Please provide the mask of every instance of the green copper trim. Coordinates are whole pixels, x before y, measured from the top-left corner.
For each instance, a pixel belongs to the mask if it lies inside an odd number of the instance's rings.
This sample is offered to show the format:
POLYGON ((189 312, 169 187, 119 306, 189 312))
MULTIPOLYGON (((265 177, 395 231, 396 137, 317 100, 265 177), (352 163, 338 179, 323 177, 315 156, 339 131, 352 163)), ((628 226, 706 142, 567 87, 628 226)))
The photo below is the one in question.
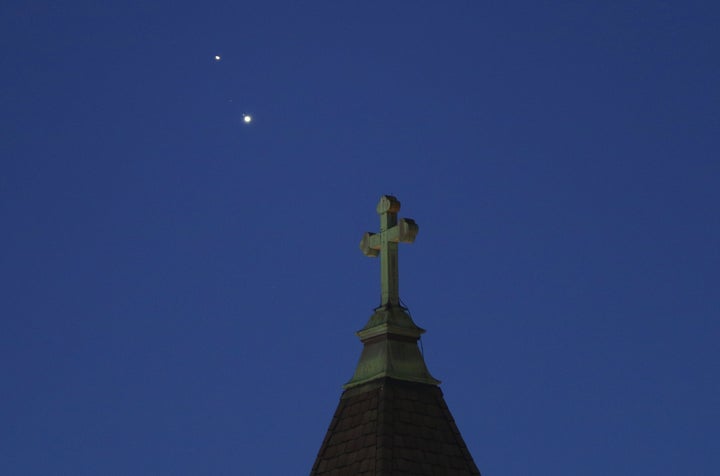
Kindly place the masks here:
POLYGON ((431 376, 424 363, 417 347, 416 343, 402 343, 394 342, 388 341, 368 345, 364 348, 361 360, 358 364, 356 372, 352 379, 344 385, 342 389, 349 389, 380 378, 393 378, 399 380, 432 385, 439 385, 441 382, 431 376))
POLYGON ((371 316, 367 325, 357 333, 364 345, 355 373, 349 382, 344 385, 345 390, 379 378, 388 377, 406 381, 436 385, 441 382, 431 375, 418 348, 417 342, 424 330, 415 325, 407 312, 399 307, 387 307, 376 309, 375 313, 371 316))
POLYGON ((375 336, 382 332, 411 337, 418 338, 426 331, 417 326, 405 309, 399 306, 382 306, 375 309, 364 328, 356 333, 362 341, 375 336))

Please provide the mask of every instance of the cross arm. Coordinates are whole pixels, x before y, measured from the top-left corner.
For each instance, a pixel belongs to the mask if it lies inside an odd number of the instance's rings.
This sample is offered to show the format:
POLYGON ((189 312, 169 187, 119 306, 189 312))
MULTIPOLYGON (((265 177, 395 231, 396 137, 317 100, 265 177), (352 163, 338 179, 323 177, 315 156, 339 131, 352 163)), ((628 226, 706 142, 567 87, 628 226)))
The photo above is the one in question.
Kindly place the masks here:
POLYGON ((371 257, 378 257, 381 247, 381 237, 382 233, 386 233, 389 242, 400 242, 411 243, 415 241, 419 228, 413 219, 405 218, 398 219, 397 225, 379 234, 367 232, 363 237, 360 244, 360 248, 365 255, 371 257))

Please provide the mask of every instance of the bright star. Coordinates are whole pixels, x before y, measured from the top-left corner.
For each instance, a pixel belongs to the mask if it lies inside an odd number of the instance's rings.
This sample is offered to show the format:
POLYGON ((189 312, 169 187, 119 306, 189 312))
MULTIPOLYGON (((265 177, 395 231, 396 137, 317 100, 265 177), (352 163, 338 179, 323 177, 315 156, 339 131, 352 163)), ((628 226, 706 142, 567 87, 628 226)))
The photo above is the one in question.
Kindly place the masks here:
POLYGON ((251 115, 247 114, 243 114, 243 121, 247 124, 251 123, 252 119, 253 120, 251 115))
POLYGON ((219 61, 221 60, 221 56, 219 55, 215 55, 214 57, 215 61, 219 61))

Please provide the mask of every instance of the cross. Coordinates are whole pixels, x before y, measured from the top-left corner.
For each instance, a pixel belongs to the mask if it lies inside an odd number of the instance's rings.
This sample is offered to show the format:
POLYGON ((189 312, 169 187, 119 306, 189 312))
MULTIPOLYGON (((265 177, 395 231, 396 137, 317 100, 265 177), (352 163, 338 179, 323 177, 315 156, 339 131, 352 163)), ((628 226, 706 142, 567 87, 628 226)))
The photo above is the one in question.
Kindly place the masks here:
POLYGON ((399 306, 398 246, 399 242, 413 243, 420 227, 411 219, 402 219, 398 221, 397 214, 400 208, 400 202, 393 196, 385 195, 380 198, 377 208, 377 212, 380 216, 380 234, 366 232, 362 239, 359 247, 366 256, 373 257, 380 255, 381 267, 381 307, 388 306, 399 306))

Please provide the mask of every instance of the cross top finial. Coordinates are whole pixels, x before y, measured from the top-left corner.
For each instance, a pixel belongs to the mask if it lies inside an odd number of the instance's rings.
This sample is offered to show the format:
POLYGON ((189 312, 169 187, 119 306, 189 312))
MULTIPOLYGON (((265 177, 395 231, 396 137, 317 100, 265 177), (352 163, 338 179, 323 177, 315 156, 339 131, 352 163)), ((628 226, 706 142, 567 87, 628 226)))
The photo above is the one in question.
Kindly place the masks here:
POLYGON ((366 256, 376 257, 380 254, 381 266, 381 306, 400 306, 399 291, 398 252, 398 242, 410 243, 414 241, 419 229, 418 225, 411 219, 402 219, 398 221, 397 214, 401 205, 398 199, 390 195, 385 195, 380 198, 377 208, 377 212, 380 216, 380 232, 376 234, 368 232, 364 235, 360 243, 360 248, 366 256))
POLYGON ((396 214, 399 210, 401 205, 397 198, 393 196, 389 195, 383 195, 380 200, 376 208, 378 214, 388 213, 392 213, 396 214))

